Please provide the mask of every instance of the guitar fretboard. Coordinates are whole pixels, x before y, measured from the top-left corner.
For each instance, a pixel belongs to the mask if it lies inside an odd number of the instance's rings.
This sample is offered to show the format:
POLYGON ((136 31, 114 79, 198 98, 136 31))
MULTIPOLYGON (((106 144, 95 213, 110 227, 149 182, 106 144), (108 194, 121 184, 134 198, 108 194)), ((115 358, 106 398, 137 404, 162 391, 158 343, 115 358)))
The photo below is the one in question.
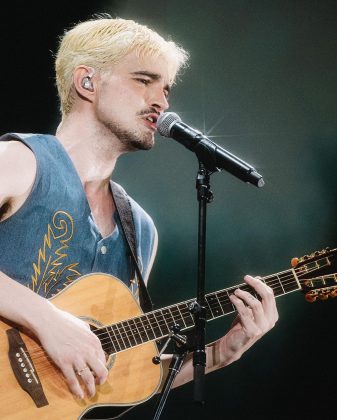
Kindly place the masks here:
MULTIPOLYGON (((150 341, 157 340, 167 337, 171 332, 174 326, 177 325, 183 330, 187 330, 194 326, 194 319, 190 309, 191 306, 197 299, 191 299, 186 301, 147 313, 140 316, 111 325, 99 328, 96 332, 102 344, 103 349, 108 353, 116 353, 124 350, 150 341)), ((236 311, 236 309, 230 301, 229 296, 238 288, 248 291, 258 298, 254 290, 250 288, 246 283, 235 286, 205 295, 206 317, 208 321, 218 318, 236 311)), ((262 281, 272 288, 275 296, 277 297, 301 288, 294 270, 289 270, 263 278, 262 281)))

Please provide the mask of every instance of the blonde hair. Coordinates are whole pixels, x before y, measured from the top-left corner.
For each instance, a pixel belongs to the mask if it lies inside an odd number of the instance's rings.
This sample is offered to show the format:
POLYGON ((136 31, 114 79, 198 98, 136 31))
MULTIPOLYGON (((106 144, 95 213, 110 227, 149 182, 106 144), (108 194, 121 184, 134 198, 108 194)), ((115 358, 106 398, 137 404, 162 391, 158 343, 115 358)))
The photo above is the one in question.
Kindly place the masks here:
POLYGON ((139 24, 132 20, 127 20, 119 18, 114 19, 105 16, 83 22, 76 25, 61 37, 59 46, 55 61, 56 81, 60 102, 60 108, 62 115, 67 115, 71 110, 74 99, 71 93, 73 84, 73 70, 80 65, 87 65, 99 71, 106 70, 119 61, 130 52, 135 51, 140 55, 158 55, 166 57, 172 73, 172 83, 179 70, 187 63, 188 55, 184 49, 172 41, 166 40, 157 33, 146 26, 139 24))

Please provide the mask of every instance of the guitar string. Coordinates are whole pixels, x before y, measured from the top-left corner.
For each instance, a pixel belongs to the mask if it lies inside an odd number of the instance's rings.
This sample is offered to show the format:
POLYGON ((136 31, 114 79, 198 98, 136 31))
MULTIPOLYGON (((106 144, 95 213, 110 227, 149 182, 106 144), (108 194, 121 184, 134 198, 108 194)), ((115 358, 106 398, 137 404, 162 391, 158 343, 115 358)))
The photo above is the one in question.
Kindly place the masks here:
MULTIPOLYGON (((178 307, 187 303, 192 303, 196 299, 191 299, 184 302, 166 307, 164 308, 158 309, 147 314, 144 314, 140 316, 135 318, 131 318, 130 320, 125 320, 113 325, 119 325, 125 322, 138 319, 142 317, 146 317, 150 315, 154 316, 158 313, 162 312, 163 310, 167 310, 176 309, 176 312, 179 313, 178 307)), ((231 290, 235 290, 240 287, 244 289, 245 288, 251 291, 253 290, 247 284, 243 283, 242 284, 218 291, 209 293, 206 297, 206 299, 212 296, 218 297, 222 294, 226 296, 226 299, 228 294, 231 290)), ((287 282, 283 281, 282 285, 285 287, 289 286, 292 283, 297 284, 296 280, 294 280, 294 276, 292 275, 285 280, 291 279, 291 282, 287 282)), ((278 279, 272 283, 266 283, 273 288, 278 288, 283 290, 278 279)), ((99 328, 98 330, 106 329, 106 325, 105 327, 99 328)), ((262 279, 264 281, 268 278, 266 277, 262 279)), ((227 303, 230 303, 229 299, 227 299, 227 303)), ((214 302, 216 306, 220 306, 215 302, 214 302)), ((97 334, 98 338, 101 334, 97 334)), ((106 332, 102 333, 106 335, 106 332)), ((224 302, 224 300, 221 301, 224 302)), ((165 324, 160 324, 163 325, 165 324)))
MULTIPOLYGON (((129 325, 122 325, 125 333, 118 331, 114 331, 114 334, 117 340, 120 349, 119 351, 116 349, 116 345, 114 345, 114 341, 110 337, 106 340, 101 340, 102 346, 108 343, 113 345, 115 352, 118 352, 126 349, 130 346, 126 345, 125 347, 125 338, 128 338, 128 333, 132 333, 136 345, 142 344, 143 342, 152 341, 158 339, 155 333, 153 338, 150 338, 146 330, 142 324, 143 330, 142 332, 139 331, 137 325, 136 326, 138 332, 134 333, 129 325), (141 340, 139 344, 134 334, 138 335, 141 340), (124 348, 122 348, 121 343, 123 342, 124 348), (142 341, 144 337, 145 341, 142 341)), ((193 299, 167 308, 167 309, 171 312, 173 324, 170 326, 174 326, 175 321, 174 317, 178 314, 180 319, 185 320, 187 316, 193 320, 193 319, 188 308, 179 308, 177 307, 193 301, 193 299), (172 313, 171 308, 175 310, 175 314, 172 313)), ((228 289, 224 289, 218 292, 214 292, 208 295, 209 298, 212 295, 216 296, 219 301, 222 312, 225 305, 230 305, 234 312, 236 310, 228 298, 227 293, 230 289, 234 290, 239 286, 234 286, 228 289), (225 299, 221 299, 220 294, 225 293, 225 299)), ((161 335, 167 336, 169 329, 167 328, 172 322, 169 320, 162 323, 156 319, 155 319, 160 331, 161 335), (167 329, 167 333, 163 333, 161 330, 163 326, 167 329)), ((219 308, 218 304, 211 306, 211 302, 205 302, 208 304, 211 315, 214 319, 213 313, 219 308)), ((155 312, 159 312, 162 317, 168 314, 163 314, 162 311, 166 309, 166 308, 165 308, 154 311, 155 312)), ((261 279, 266 282, 267 279, 270 278, 274 279, 276 275, 272 275, 261 279)), ((105 331, 103 334, 97 334, 98 337, 103 335, 111 337, 108 332, 105 331)), ((194 324, 193 323, 190 325, 186 325, 182 329, 187 329, 194 324)), ((137 317, 132 320, 138 320, 142 323, 141 317, 137 317)), ((278 283, 280 282, 277 279, 278 288, 282 288, 278 283)), ((150 313, 146 315, 151 315, 151 314, 155 317, 155 313, 150 313)), ((131 347, 133 347, 130 339, 128 339, 131 347)), ((122 321, 119 325, 124 323, 127 321, 122 321)), ((292 275, 291 278, 292 282, 294 282, 292 275)), ((287 285, 283 281, 283 286, 287 285)), ((246 284, 242 284, 242 286, 246 286, 248 288, 246 284)), ((300 280, 301 283, 306 280, 300 280)), ((285 273, 289 274, 289 270, 285 273)), ((279 273, 278 277, 283 273, 279 273)), ((143 315, 144 319, 147 317, 143 315)), ((149 322, 148 318, 146 322, 149 322)), ((103 329, 107 329, 104 326, 103 329)), ((271 285, 271 283, 268 284, 271 285)))
MULTIPOLYGON (((147 324, 149 324, 147 317, 151 315, 155 317, 157 311, 161 317, 168 316, 168 323, 174 322, 171 327, 175 324, 175 317, 177 317, 184 320, 186 313, 191 319, 191 315, 188 308, 181 308, 180 306, 194 301, 193 299, 186 302, 182 302, 182 303, 165 308, 160 309, 130 320, 129 321, 133 321, 138 320, 142 324, 141 327, 143 327, 143 331, 140 332, 139 330, 134 333, 134 331, 131 326, 126 324, 128 321, 128 319, 113 325, 118 329, 119 331, 119 326, 124 329, 124 332, 116 331, 112 331, 116 337, 120 348, 121 347, 120 343, 123 343, 124 349, 128 347, 128 344, 125 348, 125 343, 124 339, 128 338, 132 348, 133 346, 129 338, 128 337, 128 333, 137 334, 140 338, 144 337, 145 341, 149 341, 154 340, 159 338, 155 333, 154 338, 149 338, 146 329, 144 329, 141 318, 143 317, 146 321, 147 324), (170 311, 169 315, 162 312, 166 310, 170 311), (176 313, 173 316, 172 310, 176 313), (170 313, 172 318, 170 321, 170 313), (182 314, 182 309, 184 311, 182 314), (181 314, 184 316, 179 316, 181 314), (119 341, 121 338, 121 342, 119 341)), ((212 302, 205 302, 208 306, 212 316, 214 318, 213 313, 220 307, 223 309, 224 306, 230 305, 235 312, 235 309, 230 301, 227 295, 229 290, 234 290, 239 286, 236 286, 231 288, 222 290, 222 291, 210 293, 207 297, 210 298, 213 294, 220 302, 219 306, 215 300, 212 307, 212 302), (221 294, 224 294, 225 299, 221 298, 221 294)), ((273 284, 269 283, 269 287, 270 285, 275 286, 277 283, 277 288, 283 292, 279 295, 282 295, 295 290, 285 291, 284 289, 291 283, 297 284, 296 280, 294 280, 294 276, 291 276, 291 282, 279 284, 279 280, 273 284)), ((167 327, 167 322, 160 323, 160 320, 154 318, 160 329, 166 326, 167 332, 169 330, 167 327)), ((106 337, 110 333, 104 330, 103 334, 97 334, 99 338, 99 336, 105 335, 106 337)), ((107 341, 102 340, 104 345, 112 341, 114 341, 107 337, 107 341)), ((100 328, 99 330, 110 328, 110 329, 114 326, 112 325, 100 328)), ((251 291, 251 289, 247 284, 242 284, 243 288, 245 287, 251 291)), ((134 340, 137 344, 141 344, 143 341, 138 343, 134 336, 134 340)), ((160 331, 162 335, 168 335, 168 332, 164 334, 160 331)), ((183 329, 190 327, 187 324, 183 329)), ((261 280, 265 280, 268 278, 266 277, 261 280)), ((226 315, 224 313, 219 316, 226 315)), ((268 276, 269 278, 275 276, 268 276)), ((307 280, 302 280, 303 282, 307 280)), ((138 327, 136 324, 136 328, 138 327)))
MULTIPOLYGON (((158 326, 161 336, 167 336, 169 333, 169 325, 172 327, 175 323, 175 316, 185 321, 187 317, 194 321, 188 307, 185 308, 181 306, 194 301, 193 299, 173 306, 157 310, 151 313, 131 319, 135 322, 137 319, 143 328, 143 332, 138 330, 139 325, 136 325, 137 331, 135 332, 130 325, 122 325, 128 321, 123 321, 114 325, 118 328, 118 324, 124 328, 124 333, 119 331, 113 331, 120 350, 118 351, 115 344, 113 346, 116 353, 129 347, 124 340, 127 338, 131 347, 134 347, 131 342, 134 341, 138 345, 148 341, 152 341, 160 338, 154 332, 154 337, 149 336, 148 332, 144 327, 141 318, 145 318, 148 324, 150 323, 146 316, 153 315, 158 326), (160 314, 161 318, 168 315, 163 313, 164 310, 169 310, 172 319, 166 318, 161 324, 160 320, 156 319, 156 311, 160 314), (128 337, 128 333, 132 334, 135 340, 130 340, 128 337), (139 342, 135 335, 139 337, 142 340, 139 342), (168 330, 163 334, 162 329, 168 330), (120 345, 123 344, 124 348, 120 345)), ((234 286, 230 288, 221 290, 217 292, 210 293, 207 297, 214 296, 219 301, 220 305, 215 301, 211 302, 206 302, 211 315, 211 319, 216 317, 212 314, 217 312, 220 307, 224 313, 224 307, 230 305, 232 312, 235 312, 235 308, 230 301, 228 297, 228 293, 230 290, 234 290, 241 286, 251 291, 251 288, 247 285, 243 283, 242 285, 234 286), (225 298, 220 297, 224 293, 225 298)), ((285 272, 282 272, 277 275, 270 275, 261 279, 273 288, 275 285, 283 291, 282 286, 286 287, 287 283, 283 282, 281 287, 278 277, 283 274, 292 273, 289 269, 285 272), (276 276, 276 283, 274 280, 274 286, 271 282, 267 282, 268 278, 275 279, 276 276)), ((101 340, 102 346, 109 344, 114 344, 114 340, 109 337, 111 337, 107 331, 102 332, 104 333, 98 333, 97 336, 109 336, 108 338, 101 340)), ((293 275, 286 280, 291 279, 291 283, 296 283, 293 275)), ((183 329, 187 329, 193 325, 193 321, 192 324, 183 326, 183 329)), ((97 330, 107 329, 107 327, 102 327, 97 330)), ((223 315, 231 313, 227 311, 223 315)), ((306 280, 300 280, 300 282, 304 282, 306 280)), ((107 326, 111 328, 114 326, 107 326)), ((285 292, 280 295, 286 294, 285 292)), ((153 331, 155 330, 151 327, 153 331)))
MULTIPOLYGON (((118 326, 126 322, 133 320, 137 330, 136 335, 140 337, 141 342, 140 344, 161 338, 163 336, 168 336, 170 329, 169 330, 170 321, 166 321, 164 317, 163 311, 169 310, 172 315, 173 321, 171 328, 174 324, 174 316, 171 310, 172 309, 177 313, 179 313, 177 306, 182 306, 184 307, 180 310, 181 316, 179 317, 185 320, 190 317, 193 326, 193 318, 189 310, 187 305, 196 299, 190 299, 190 300, 164 308, 159 309, 143 315, 128 320, 122 321, 116 324, 102 327, 95 331, 99 331, 103 330, 103 333, 95 333, 100 340, 103 348, 111 343, 116 353, 117 353, 130 347, 124 342, 128 335, 124 328, 124 334, 120 332, 118 326), (151 315, 154 317, 160 333, 160 337, 156 337, 152 340, 149 337, 148 333, 145 328, 141 318, 145 318, 149 324, 147 317, 147 316, 151 315), (115 336, 118 346, 113 338, 112 339, 107 328, 110 328, 111 333, 115 336), (158 320, 158 315, 164 319, 162 321, 158 320), (119 331, 111 331, 113 327, 119 331), (136 321, 140 322, 140 326, 136 324, 136 321), (163 329, 167 330, 167 333, 163 333, 163 329), (138 328, 143 328, 143 331, 139 331, 138 328), (117 350, 119 346, 120 350, 117 350)), ((230 304, 235 312, 234 307, 228 298, 228 294, 231 290, 235 290, 239 287, 249 289, 249 286, 244 283, 239 285, 238 285, 212 293, 210 295, 215 294, 219 300, 220 305, 215 305, 222 308, 226 305, 230 304)), ((51 361, 50 357, 45 352, 42 347, 31 353, 36 361, 41 357, 46 358, 51 361)), ((274 284, 279 285, 279 280, 274 278, 283 273, 278 273, 278 275, 268 276, 261 279, 273 288, 267 281, 268 277, 275 279, 274 284)), ((293 274, 285 280, 291 279, 291 282, 295 282, 293 274)), ((284 273, 289 274, 293 272, 288 270, 284 273)), ((129 326, 128 330, 132 335, 132 330, 129 326)), ((191 325, 186 325, 187 330, 191 325)))
MULTIPOLYGON (((113 344, 115 353, 146 342, 158 340, 160 338, 168 336, 170 331, 168 327, 170 324, 171 328, 176 322, 175 317, 184 321, 188 318, 192 319, 192 324, 183 326, 182 329, 187 329, 193 326, 193 318, 187 306, 182 308, 179 306, 196 301, 193 299, 187 301, 151 312, 113 325, 99 328, 96 331, 114 327, 118 328, 118 325, 122 326, 125 332, 115 331, 113 332, 116 338, 120 350, 116 349, 115 341, 111 337, 108 331, 96 334, 98 337, 103 336, 109 336, 108 338, 101 340, 102 346, 106 346, 108 344, 113 344), (149 338, 148 332, 144 327, 141 318, 146 318, 146 321, 149 325, 149 321, 146 317, 152 315, 155 319, 160 331, 161 337, 157 337, 155 333, 153 338, 149 338), (132 320, 134 321, 138 320, 143 328, 143 331, 139 331, 136 324, 137 331, 135 332, 130 325, 122 325, 122 324, 132 320), (168 315, 161 312, 165 310, 170 310, 169 318, 164 318, 164 322, 160 323, 155 317, 157 312, 163 317, 168 315), (128 334, 132 334, 134 338, 133 340, 136 344, 133 346, 129 338, 128 334), (131 346, 125 345, 126 337, 127 338, 131 346), (139 343, 135 337, 135 333, 141 340, 139 343), (162 328, 167 329, 166 333, 161 332, 162 328), (122 348, 121 343, 123 343, 124 348, 122 348), (175 311, 174 315, 171 309, 175 311)), ((212 314, 219 308, 221 308, 223 313, 224 307, 229 305, 232 309, 231 313, 237 311, 227 296, 230 290, 235 290, 240 286, 251 291, 251 289, 247 284, 243 283, 243 284, 211 293, 206 296, 206 299, 214 295, 220 304, 220 306, 216 301, 210 302, 206 302, 211 316, 210 320, 216 317, 212 314), (220 297, 223 293, 224 297, 220 297)), ((291 270, 287 270, 276 275, 267 276, 261 279, 263 281, 273 288, 278 288, 282 291, 281 295, 288 293, 284 291, 284 287, 293 283, 297 284, 295 279, 291 270), (282 284, 277 277, 290 274, 291 272, 292 275, 283 279, 282 284), (273 282, 267 282, 268 279, 272 279, 273 282), (286 283, 284 280, 288 280, 292 280, 286 283)), ((33 352, 35 356, 41 355, 46 356, 46 354, 42 348, 33 352)), ((335 274, 325 276, 318 276, 318 278, 333 276, 337 275, 335 274)), ((231 312, 227 312, 220 315, 221 316, 229 314, 231 312)), ((307 280, 301 280, 298 282, 303 283, 307 280)), ((109 351, 112 347, 109 345, 109 351)), ((315 272, 315 269, 310 270, 315 272)))

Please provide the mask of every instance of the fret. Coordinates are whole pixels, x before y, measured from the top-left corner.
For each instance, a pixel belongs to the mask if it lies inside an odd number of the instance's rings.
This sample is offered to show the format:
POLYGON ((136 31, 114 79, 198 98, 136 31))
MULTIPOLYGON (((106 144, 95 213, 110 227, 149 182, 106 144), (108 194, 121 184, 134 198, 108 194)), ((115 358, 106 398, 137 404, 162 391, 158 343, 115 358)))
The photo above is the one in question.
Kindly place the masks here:
POLYGON ((147 314, 149 320, 152 326, 153 331, 156 339, 162 336, 163 334, 156 318, 155 314, 153 312, 147 314))
POLYGON ((207 305, 207 301, 205 301, 206 317, 207 320, 210 320, 214 318, 214 317, 210 308, 208 304, 207 305))
POLYGON ((122 330, 122 335, 123 341, 125 338, 126 348, 132 347, 131 341, 129 335, 125 329, 125 322, 122 322, 118 323, 120 330, 122 330))
MULTIPOLYGON (((231 290, 231 294, 235 292, 236 286, 235 288, 227 289, 225 290, 226 294, 227 301, 226 304, 226 312, 224 311, 224 314, 228 314, 232 312, 236 311, 236 309, 234 305, 231 302, 229 298, 230 294, 229 295, 229 290, 231 290)), ((224 306, 222 304, 223 310, 224 308, 224 306)))
POLYGON ((284 294, 284 290, 279 278, 278 277, 277 275, 273 275, 272 277, 266 277, 262 279, 268 286, 272 288, 275 296, 279 296, 283 294, 284 294), (275 279, 276 281, 278 283, 275 283, 275 279))
POLYGON ((156 321, 161 333, 161 337, 162 336, 168 335, 169 331, 168 327, 165 321, 162 313, 161 310, 156 310, 156 312, 154 314, 156 321))
POLYGON ((289 270, 270 276, 266 277, 265 280, 266 284, 270 286, 273 290, 276 297, 297 290, 301 288, 297 280, 296 275, 294 270, 289 270))
POLYGON ((301 289, 301 287, 296 276, 296 274, 295 270, 289 270, 288 273, 288 280, 286 284, 283 282, 285 293, 288 293, 297 290, 301 289), (290 277, 291 274, 291 279, 290 277))
POLYGON ((221 309, 221 311, 223 315, 225 314, 219 299, 218 294, 219 293, 214 293, 215 296, 218 302, 218 304, 221 309))
MULTIPOLYGON (((216 295, 216 294, 213 293, 205 296, 206 304, 207 304, 211 314, 211 317, 214 318, 218 317, 222 315, 223 315, 223 311, 218 299, 216 295)), ((206 318, 209 319, 209 317, 206 318)))
POLYGON ((146 314, 142 316, 142 320, 146 333, 148 337, 149 341, 155 339, 155 335, 150 322, 146 315, 146 314))
POLYGON ((142 317, 139 317, 135 319, 135 322, 137 326, 137 328, 140 334, 142 341, 142 342, 146 342, 150 340, 149 339, 143 324, 141 318, 142 317))
POLYGON ((129 342, 130 340, 131 347, 134 347, 137 343, 131 327, 129 321, 124 321, 122 324, 125 331, 127 335, 129 342))
POLYGON ((145 341, 150 341, 150 337, 148 333, 149 333, 149 326, 147 322, 146 323, 147 319, 145 315, 143 315, 139 318, 141 323, 143 327, 143 329, 145 333, 146 339, 145 341))
POLYGON ((115 345, 113 341, 109 332, 109 327, 103 327, 92 331, 96 334, 100 341, 103 349, 105 351, 109 354, 112 353, 116 353, 116 350, 115 345))
POLYGON ((158 324, 159 325, 163 336, 165 336, 169 334, 170 330, 166 321, 163 315, 162 310, 157 310, 156 313, 156 317, 158 324))
POLYGON ((180 307, 179 303, 177 306, 176 304, 176 307, 179 313, 180 318, 183 324, 182 326, 183 328, 185 327, 186 329, 187 325, 185 321, 184 317, 181 311, 179 305, 180 307))
POLYGON ((275 296, 279 296, 285 294, 284 289, 280 279, 278 275, 274 275, 268 280, 270 281, 265 281, 265 282, 268 286, 272 288, 275 296))
POLYGON ((279 282, 280 283, 283 294, 285 294, 286 293, 284 289, 283 285, 279 276, 280 275, 276 275, 276 278, 279 282))
POLYGON ((180 326, 178 327, 183 328, 184 326, 184 322, 183 318, 182 318, 179 310, 177 307, 177 305, 175 305, 168 308, 168 309, 174 321, 174 324, 180 326))
POLYGON ((141 335, 137 327, 137 325, 134 319, 131 319, 130 318, 129 323, 131 327, 132 332, 135 338, 136 344, 141 344, 143 341, 141 337, 141 335))
POLYGON ((180 308, 179 307, 180 312, 183 316, 186 327, 190 327, 194 325, 194 320, 192 315, 189 309, 189 305, 190 305, 192 301, 187 301, 189 302, 184 302, 178 305, 180 308))
POLYGON ((121 349, 119 345, 118 340, 116 336, 112 327, 113 326, 107 326, 107 328, 106 328, 113 344, 116 352, 120 351, 121 349), (113 337, 112 337, 110 333, 112 333, 113 337))
POLYGON ((169 329, 169 331, 173 331, 172 330, 175 324, 175 322, 174 318, 173 318, 169 308, 163 308, 162 311, 162 313, 164 317, 164 319, 169 329))
POLYGON ((113 334, 115 338, 115 344, 118 345, 119 349, 117 350, 120 351, 122 350, 126 347, 123 347, 120 341, 119 336, 120 338, 120 334, 119 332, 117 327, 116 329, 116 325, 112 325, 111 327, 110 325, 110 330, 113 334), (117 331, 118 335, 116 333, 117 331))
POLYGON ((234 311, 235 309, 234 305, 231 302, 229 298, 229 291, 230 289, 232 294, 237 287, 229 289, 228 289, 226 289, 221 291, 217 293, 219 301, 220 301, 222 310, 223 310, 223 314, 228 314, 234 311))
POLYGON ((114 327, 117 330, 119 338, 118 342, 121 348, 121 350, 123 350, 127 348, 128 347, 125 342, 121 332, 119 328, 119 324, 115 324, 114 327))

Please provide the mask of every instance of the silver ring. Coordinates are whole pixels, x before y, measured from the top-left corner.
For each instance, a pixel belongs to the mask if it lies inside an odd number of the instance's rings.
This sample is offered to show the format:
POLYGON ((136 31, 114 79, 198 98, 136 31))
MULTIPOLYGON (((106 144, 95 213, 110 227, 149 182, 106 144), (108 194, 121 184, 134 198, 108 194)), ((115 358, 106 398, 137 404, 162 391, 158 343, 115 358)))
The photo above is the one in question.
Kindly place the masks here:
POLYGON ((79 370, 76 370, 76 374, 79 376, 81 376, 83 371, 85 371, 85 370, 90 368, 87 366, 79 370))

